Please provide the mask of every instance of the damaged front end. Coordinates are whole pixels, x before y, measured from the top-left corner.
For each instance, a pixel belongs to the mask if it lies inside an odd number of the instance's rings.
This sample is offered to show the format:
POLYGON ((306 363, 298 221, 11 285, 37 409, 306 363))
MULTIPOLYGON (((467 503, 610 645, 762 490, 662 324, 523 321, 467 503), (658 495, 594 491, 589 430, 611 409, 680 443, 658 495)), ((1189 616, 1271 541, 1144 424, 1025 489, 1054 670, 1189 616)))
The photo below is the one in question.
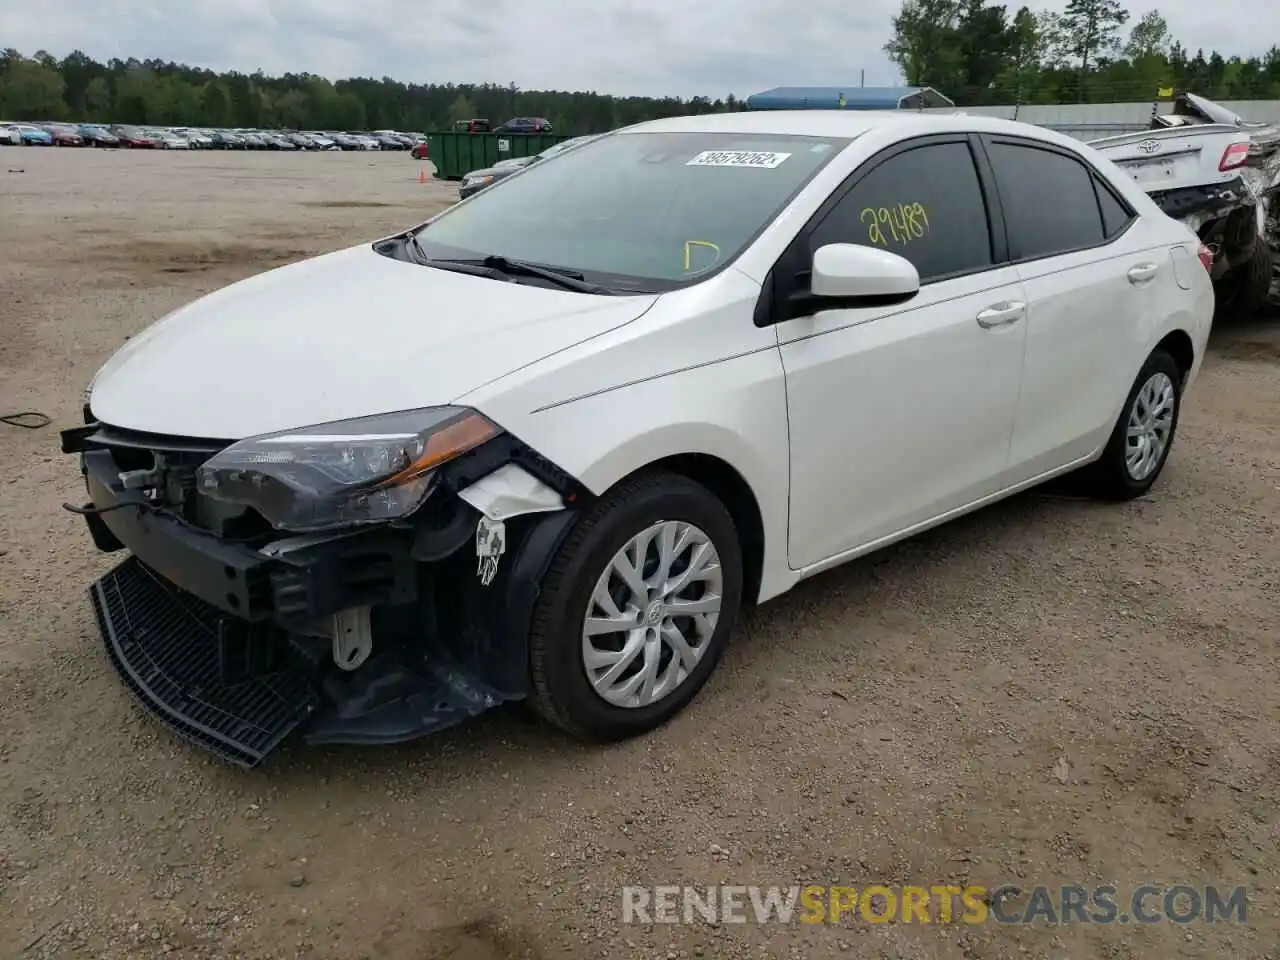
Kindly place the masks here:
POLYGON ((499 428, 465 410, 473 443, 459 442, 461 415, 432 427, 421 443, 394 429, 345 434, 339 454, 301 466, 308 455, 291 452, 335 440, 321 431, 302 431, 257 446, 138 433, 96 422, 86 409, 86 426, 63 432, 63 452, 79 454, 90 500, 80 512, 99 550, 132 554, 93 585, 89 593, 107 653, 122 679, 152 714, 181 735, 235 764, 254 767, 295 730, 312 743, 376 744, 402 741, 431 733, 528 693, 527 635, 542 576, 588 495, 572 478, 499 428), (388 438, 411 445, 412 463, 381 457, 388 438), (436 442, 445 428, 454 430, 450 443, 436 442), (359 470, 379 475, 373 483, 359 479, 359 470), (474 432, 480 420, 493 429, 474 432))

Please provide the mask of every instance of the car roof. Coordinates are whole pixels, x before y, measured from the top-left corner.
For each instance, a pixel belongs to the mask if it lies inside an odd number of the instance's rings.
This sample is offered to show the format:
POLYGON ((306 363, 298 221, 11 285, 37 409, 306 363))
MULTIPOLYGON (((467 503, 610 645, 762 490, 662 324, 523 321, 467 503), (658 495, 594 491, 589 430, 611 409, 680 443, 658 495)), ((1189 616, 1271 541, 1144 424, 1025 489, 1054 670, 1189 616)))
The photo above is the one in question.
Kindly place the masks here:
POLYGON ((618 133, 642 132, 663 133, 719 133, 757 135, 781 135, 855 138, 874 129, 884 130, 891 128, 902 137, 951 132, 1005 133, 1079 149, 1082 142, 1046 128, 1004 119, 966 114, 960 111, 926 112, 907 110, 835 110, 751 111, 673 117, 649 121, 622 128, 618 133))

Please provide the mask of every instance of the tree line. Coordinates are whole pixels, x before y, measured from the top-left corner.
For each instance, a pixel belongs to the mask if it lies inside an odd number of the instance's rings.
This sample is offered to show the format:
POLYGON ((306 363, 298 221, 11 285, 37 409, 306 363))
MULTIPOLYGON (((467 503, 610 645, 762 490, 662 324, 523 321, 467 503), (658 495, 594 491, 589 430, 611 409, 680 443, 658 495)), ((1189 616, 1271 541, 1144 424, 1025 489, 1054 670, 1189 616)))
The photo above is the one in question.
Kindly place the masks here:
POLYGON ((496 124, 517 116, 541 116, 551 121, 556 132, 591 133, 658 117, 739 109, 737 99, 620 97, 590 92, 520 90, 514 84, 408 84, 391 79, 352 78, 334 82, 312 74, 225 73, 156 59, 97 61, 78 50, 60 60, 44 50, 29 58, 10 48, 0 53, 0 120, 104 122, 137 125, 314 130, 395 130, 417 132, 450 128, 455 121, 484 118, 496 124))
MULTIPOLYGON (((594 133, 653 118, 743 109, 738 97, 620 97, 586 91, 522 90, 512 84, 408 84, 388 78, 352 78, 334 82, 312 74, 225 73, 156 59, 98 61, 77 50, 60 59, 44 50, 29 57, 9 48, 0 53, 0 121, 91 121, 142 125, 321 130, 392 129, 417 132, 450 128, 456 121, 482 117, 497 123, 517 115, 549 118, 559 133, 594 133)), ((884 48, 911 85, 933 86, 962 106, 981 104, 1144 101, 1184 88, 1214 99, 1280 99, 1280 47, 1273 46, 1265 56, 1247 58, 1197 50, 1194 55, 1171 35, 1163 16, 1153 11, 1133 22, 1120 0, 1071 0, 1062 14, 1021 7, 1015 11, 983 0, 905 0, 884 48)))
POLYGON ((1246 58, 1197 49, 1194 54, 1173 35, 1160 11, 1150 11, 1134 21, 1120 0, 1070 0, 1062 13, 1021 7, 1015 11, 980 0, 905 0, 884 49, 911 85, 934 87, 961 105, 1141 102, 1168 96, 1169 90, 1189 90, 1214 100, 1280 99, 1280 46, 1273 45, 1265 55, 1246 58))

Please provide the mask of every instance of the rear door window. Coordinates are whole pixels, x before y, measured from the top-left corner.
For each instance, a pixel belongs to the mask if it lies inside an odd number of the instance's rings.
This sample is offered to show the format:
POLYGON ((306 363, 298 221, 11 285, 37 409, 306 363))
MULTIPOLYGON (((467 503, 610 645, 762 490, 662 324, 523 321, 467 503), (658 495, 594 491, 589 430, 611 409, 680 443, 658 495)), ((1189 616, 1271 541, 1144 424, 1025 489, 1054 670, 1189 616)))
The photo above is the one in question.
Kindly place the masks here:
POLYGON ((852 243, 879 247, 901 255, 916 265, 922 284, 987 268, 994 263, 986 206, 975 162, 967 140, 925 143, 894 154, 864 174, 810 234, 810 253, 828 243, 852 243))
POLYGON ((1107 236, 1091 170, 1082 162, 1058 151, 1027 144, 996 140, 988 143, 988 153, 996 179, 1008 232, 1010 255, 1013 260, 1030 260, 1089 248, 1103 244, 1107 236))

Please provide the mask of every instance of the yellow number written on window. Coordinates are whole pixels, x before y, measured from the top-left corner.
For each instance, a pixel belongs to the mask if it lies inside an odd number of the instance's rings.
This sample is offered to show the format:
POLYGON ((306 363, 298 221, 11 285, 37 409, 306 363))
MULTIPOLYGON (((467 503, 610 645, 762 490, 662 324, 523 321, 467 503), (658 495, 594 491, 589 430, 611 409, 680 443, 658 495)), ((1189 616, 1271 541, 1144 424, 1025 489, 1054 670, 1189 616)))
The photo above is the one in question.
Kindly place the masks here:
POLYGON ((912 203, 899 203, 893 206, 871 207, 863 208, 859 218, 867 228, 868 242, 888 248, 893 245, 904 246, 929 235, 930 225, 926 208, 918 202, 912 203))

